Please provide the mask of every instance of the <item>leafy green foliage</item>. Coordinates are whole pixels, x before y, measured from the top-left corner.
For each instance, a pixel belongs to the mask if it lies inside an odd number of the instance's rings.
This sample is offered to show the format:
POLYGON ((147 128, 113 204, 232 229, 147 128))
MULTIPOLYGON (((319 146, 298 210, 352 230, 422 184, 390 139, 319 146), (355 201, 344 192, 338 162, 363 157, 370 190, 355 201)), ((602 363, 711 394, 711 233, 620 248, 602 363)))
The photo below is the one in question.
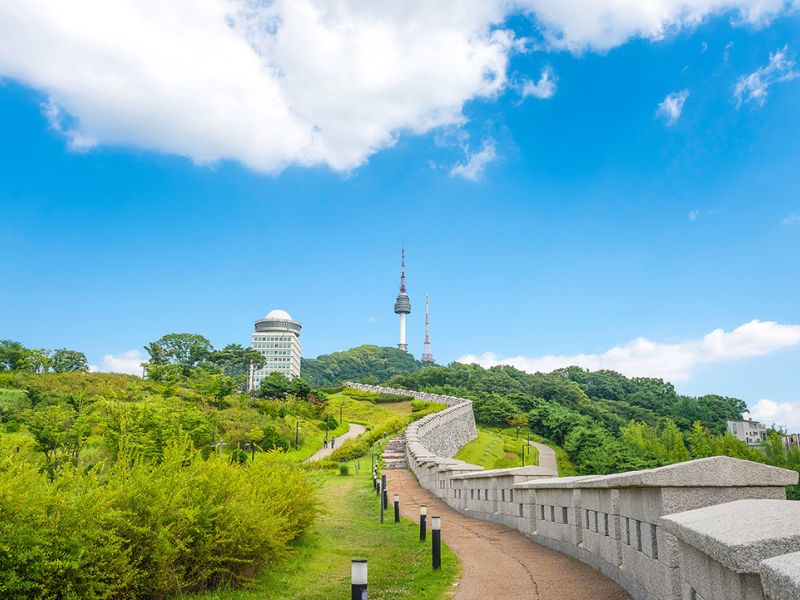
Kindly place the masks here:
POLYGON ((42 349, 28 349, 18 342, 7 340, 0 340, 0 371, 26 371, 34 373, 44 373, 50 370, 55 372, 76 371, 88 371, 88 365, 85 355, 80 352, 64 348, 53 351, 42 349))
POLYGON ((284 398, 289 394, 290 388, 290 380, 286 376, 279 372, 272 372, 261 380, 259 391, 260 396, 268 398, 284 398))
MULTIPOLYGON (((651 378, 629 378, 612 371, 591 372, 575 367, 556 370, 549 374, 528 374, 511 367, 495 367, 490 369, 456 363, 445 367, 428 367, 394 377, 387 384, 396 387, 460 396, 472 399, 477 423, 502 427, 513 422, 521 430, 527 426, 533 432, 548 439, 565 450, 578 473, 608 473, 648 467, 689 458, 684 438, 697 422, 702 431, 719 434, 725 430, 725 419, 738 419, 746 408, 742 400, 718 396, 703 396, 697 399, 678 395, 670 383, 651 378), (644 446, 641 442, 643 435, 656 435, 659 446, 644 446)), ((705 450, 715 454, 740 451, 724 438, 705 450)))
POLYGON ((315 492, 303 472, 275 458, 259 463, 242 466, 213 458, 204 461, 186 442, 172 441, 161 463, 155 465, 125 457, 102 473, 65 469, 53 483, 6 445, 0 445, 0 547, 0 589, 6 597, 95 599, 100 598, 151 598, 182 591, 204 589, 211 586, 239 584, 286 555, 288 542, 303 533, 314 519, 315 492))
POLYGON ((399 349, 369 345, 363 345, 349 350, 320 356, 315 359, 302 359, 301 377, 311 385, 318 388, 332 386, 348 381, 372 384, 377 384, 385 381, 396 375, 421 369, 423 365, 410 354, 399 349))
POLYGON ((149 355, 149 361, 145 363, 147 367, 175 365, 181 369, 183 375, 189 375, 190 371, 199 366, 211 356, 213 348, 208 339, 198 334, 173 333, 162 336, 159 340, 152 342, 144 347, 149 355))

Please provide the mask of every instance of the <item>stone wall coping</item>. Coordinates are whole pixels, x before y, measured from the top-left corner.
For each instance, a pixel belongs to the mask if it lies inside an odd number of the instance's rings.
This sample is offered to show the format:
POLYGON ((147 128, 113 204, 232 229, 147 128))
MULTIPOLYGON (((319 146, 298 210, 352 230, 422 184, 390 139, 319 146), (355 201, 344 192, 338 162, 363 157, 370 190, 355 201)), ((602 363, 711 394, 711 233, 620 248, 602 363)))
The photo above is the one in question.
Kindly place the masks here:
POLYGON ((763 588, 769 600, 796 600, 798 590, 800 590, 800 552, 793 553, 772 557, 761 562, 760 569, 761 579, 763 588))
POLYGON ((723 456, 715 456, 651 469, 601 476, 589 481, 582 482, 578 487, 599 487, 603 488, 634 487, 757 487, 784 486, 798 483, 798 472, 756 462, 723 456))
POLYGON ((516 489, 556 488, 564 488, 575 489, 577 483, 588 479, 599 477, 595 475, 581 475, 579 476, 553 477, 554 478, 540 479, 518 483, 513 486, 516 489))
POLYGON ((557 473, 553 470, 537 466, 526 466, 524 467, 518 467, 488 470, 472 473, 453 476, 451 479, 461 480, 466 479, 489 478, 502 477, 525 476, 556 477, 557 473))
POLYGON ((761 561, 780 555, 795 552, 800 548, 800 502, 782 500, 750 499, 715 505, 661 517, 663 528, 687 544, 710 556, 723 565, 738 573, 759 573, 761 561))
POLYGON ((461 464, 457 464, 441 466, 438 468, 439 472, 466 471, 483 471, 484 469, 482 466, 469 463, 465 463, 461 464))

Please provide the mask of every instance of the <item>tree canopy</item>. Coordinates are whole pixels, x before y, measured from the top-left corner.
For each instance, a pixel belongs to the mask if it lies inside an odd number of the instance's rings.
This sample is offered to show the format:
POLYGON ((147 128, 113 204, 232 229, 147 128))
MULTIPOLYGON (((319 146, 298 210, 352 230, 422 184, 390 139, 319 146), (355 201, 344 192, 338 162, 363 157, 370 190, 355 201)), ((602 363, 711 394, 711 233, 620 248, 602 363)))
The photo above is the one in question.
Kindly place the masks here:
POLYGON ((363 345, 345 351, 322 355, 314 359, 302 359, 301 377, 314 387, 334 386, 346 381, 352 381, 371 384, 377 384, 385 381, 396 375, 417 371, 422 368, 422 364, 410 354, 397 348, 363 345))

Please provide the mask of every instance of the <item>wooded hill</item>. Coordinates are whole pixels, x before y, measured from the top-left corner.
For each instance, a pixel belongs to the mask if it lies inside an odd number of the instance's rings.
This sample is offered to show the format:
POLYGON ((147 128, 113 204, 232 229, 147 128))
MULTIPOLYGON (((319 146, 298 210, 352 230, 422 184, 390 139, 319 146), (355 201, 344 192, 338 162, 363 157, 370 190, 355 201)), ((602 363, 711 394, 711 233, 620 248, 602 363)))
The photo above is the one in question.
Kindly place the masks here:
POLYGON ((338 385, 346 381, 373 384, 384 382, 396 375, 413 372, 422 368, 422 363, 416 360, 412 355, 397 348, 363 345, 345 351, 322 355, 314 359, 302 359, 301 378, 314 387, 325 387, 338 385))

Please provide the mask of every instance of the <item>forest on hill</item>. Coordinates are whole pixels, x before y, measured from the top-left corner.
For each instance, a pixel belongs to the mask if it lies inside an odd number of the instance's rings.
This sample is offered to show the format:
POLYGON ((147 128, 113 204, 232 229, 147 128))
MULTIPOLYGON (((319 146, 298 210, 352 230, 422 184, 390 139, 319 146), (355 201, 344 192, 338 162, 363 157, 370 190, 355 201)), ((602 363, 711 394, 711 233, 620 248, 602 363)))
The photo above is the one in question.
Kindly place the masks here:
MULTIPOLYGON (((472 400, 477 423, 496 426, 522 425, 564 449, 580 474, 601 474, 646 468, 715 455, 726 455, 800 470, 800 451, 796 448, 785 450, 779 432, 771 429, 763 448, 752 448, 726 432, 726 420, 741 419, 748 406, 740 399, 715 395, 691 397, 678 394, 669 382, 653 378, 630 378, 613 371, 589 371, 576 367, 559 369, 547 374, 530 374, 508 366, 486 369, 479 366, 454 363, 446 367, 436 366, 397 376, 385 383, 396 387, 465 397, 472 400)), ((790 497, 800 497, 800 491, 794 485, 789 491, 790 497)))
POLYGON ((373 384, 384 382, 396 375, 417 371, 422 368, 422 364, 409 353, 396 348, 370 345, 362 345, 345 351, 322 355, 314 359, 302 359, 301 377, 311 385, 318 388, 338 385, 346 381, 373 384))

